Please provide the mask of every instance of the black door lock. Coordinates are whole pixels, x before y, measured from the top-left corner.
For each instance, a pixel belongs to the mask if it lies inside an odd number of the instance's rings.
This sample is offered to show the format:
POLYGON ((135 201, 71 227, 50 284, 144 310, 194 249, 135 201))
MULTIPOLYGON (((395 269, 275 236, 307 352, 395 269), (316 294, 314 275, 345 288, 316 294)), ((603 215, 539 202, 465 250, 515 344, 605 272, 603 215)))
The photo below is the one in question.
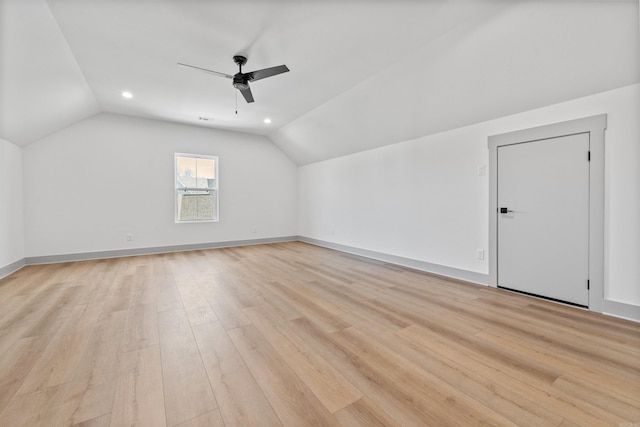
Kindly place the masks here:
POLYGON ((503 214, 512 213, 513 211, 514 210, 509 210, 509 209, 505 207, 501 207, 500 209, 500 213, 503 214))

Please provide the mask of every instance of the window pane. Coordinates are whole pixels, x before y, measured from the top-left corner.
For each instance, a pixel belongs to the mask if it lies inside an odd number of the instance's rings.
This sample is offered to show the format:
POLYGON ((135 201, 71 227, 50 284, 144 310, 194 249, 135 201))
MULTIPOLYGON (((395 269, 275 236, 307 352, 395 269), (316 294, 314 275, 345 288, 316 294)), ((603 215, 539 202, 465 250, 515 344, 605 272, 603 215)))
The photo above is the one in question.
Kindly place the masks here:
POLYGON ((213 159, 205 159, 197 158, 197 188, 215 188, 215 167, 213 159))
POLYGON ((217 215, 215 211, 216 201, 215 192, 211 191, 192 191, 178 190, 178 221, 215 220, 217 215))
POLYGON ((218 221, 218 206, 217 193, 218 185, 216 177, 217 171, 217 157, 185 154, 176 154, 175 158, 176 182, 176 221, 218 221))
POLYGON ((196 187, 197 167, 197 159, 188 157, 177 157, 176 162, 177 162, 176 169, 176 188, 192 187, 196 187))

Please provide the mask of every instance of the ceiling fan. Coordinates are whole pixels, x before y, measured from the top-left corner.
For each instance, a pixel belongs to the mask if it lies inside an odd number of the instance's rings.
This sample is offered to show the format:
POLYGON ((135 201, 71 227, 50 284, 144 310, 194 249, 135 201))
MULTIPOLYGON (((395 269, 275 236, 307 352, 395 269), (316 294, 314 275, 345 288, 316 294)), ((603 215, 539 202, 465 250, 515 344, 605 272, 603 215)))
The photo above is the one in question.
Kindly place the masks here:
POLYGON ((254 100, 249 84, 251 82, 270 77, 289 71, 288 67, 284 65, 277 66, 254 71, 246 73, 242 73, 242 67, 247 63, 247 57, 240 55, 232 56, 234 61, 239 67, 239 72, 232 76, 232 75, 227 74, 190 65, 182 63, 178 63, 178 66, 190 68, 218 76, 232 79, 234 87, 240 91, 247 103, 252 103, 254 100))

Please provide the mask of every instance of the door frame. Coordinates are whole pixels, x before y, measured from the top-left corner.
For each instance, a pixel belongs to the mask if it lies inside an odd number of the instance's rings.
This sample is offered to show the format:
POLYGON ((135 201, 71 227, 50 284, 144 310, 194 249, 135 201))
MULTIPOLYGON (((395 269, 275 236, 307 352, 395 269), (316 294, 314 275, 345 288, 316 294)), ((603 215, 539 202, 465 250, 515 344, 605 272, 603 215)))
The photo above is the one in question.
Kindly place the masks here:
POLYGON ((489 286, 497 287, 498 260, 497 253, 498 209, 497 201, 498 191, 497 185, 498 167, 498 147, 560 137, 577 134, 588 133, 590 146, 589 189, 589 310, 599 312, 603 312, 604 290, 604 169, 605 165, 604 152, 604 138, 607 122, 607 114, 601 114, 593 116, 490 136, 488 140, 489 156, 489 286))

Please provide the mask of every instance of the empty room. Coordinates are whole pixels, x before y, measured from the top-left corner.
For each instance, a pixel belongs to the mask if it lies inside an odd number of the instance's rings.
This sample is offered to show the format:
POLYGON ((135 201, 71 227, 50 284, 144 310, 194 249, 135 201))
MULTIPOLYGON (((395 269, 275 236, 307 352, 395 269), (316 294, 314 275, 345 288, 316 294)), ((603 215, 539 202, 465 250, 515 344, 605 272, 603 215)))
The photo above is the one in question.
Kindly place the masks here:
POLYGON ((597 426, 640 427, 640 9, 638 0, 474 0, 0 0, 0 427, 201 426, 597 426))

